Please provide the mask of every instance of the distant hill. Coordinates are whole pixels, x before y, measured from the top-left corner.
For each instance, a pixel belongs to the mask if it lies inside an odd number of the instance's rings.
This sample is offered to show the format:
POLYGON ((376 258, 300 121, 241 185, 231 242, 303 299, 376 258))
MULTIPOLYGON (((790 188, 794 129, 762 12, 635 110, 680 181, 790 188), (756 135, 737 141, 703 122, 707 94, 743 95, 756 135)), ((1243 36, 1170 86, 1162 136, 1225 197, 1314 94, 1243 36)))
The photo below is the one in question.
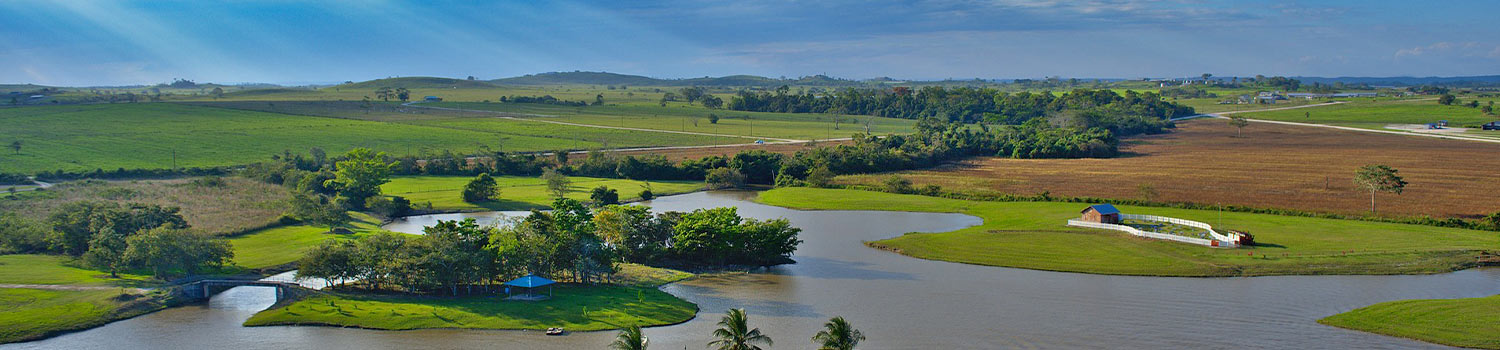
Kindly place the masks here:
POLYGON ((721 87, 771 87, 783 85, 818 86, 850 86, 863 84, 859 81, 839 79, 818 75, 792 80, 786 80, 750 75, 736 75, 721 77, 710 77, 679 79, 661 79, 642 76, 603 72, 552 72, 492 80, 488 81, 498 85, 615 85, 638 86, 698 86, 721 87))
POLYGON ((1318 83, 1329 84, 1337 82, 1342 82, 1348 84, 1367 84, 1377 86, 1402 86, 1425 85, 1493 85, 1500 84, 1500 75, 1487 75, 1482 76, 1436 77, 1306 77, 1293 77, 1305 83, 1318 83))
POLYGON ((402 87, 410 89, 417 88, 429 89, 444 88, 487 88, 494 87, 494 85, 484 81, 433 77, 402 77, 398 78, 393 78, 379 79, 348 84, 337 85, 334 87, 353 89, 377 89, 383 87, 397 88, 402 87))

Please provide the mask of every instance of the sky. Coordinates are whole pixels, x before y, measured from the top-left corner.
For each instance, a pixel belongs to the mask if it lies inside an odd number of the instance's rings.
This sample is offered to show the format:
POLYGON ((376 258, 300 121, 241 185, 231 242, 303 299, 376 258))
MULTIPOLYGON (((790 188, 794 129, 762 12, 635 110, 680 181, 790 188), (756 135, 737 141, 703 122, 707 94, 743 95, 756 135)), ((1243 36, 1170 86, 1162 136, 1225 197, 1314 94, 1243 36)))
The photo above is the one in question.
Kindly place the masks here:
POLYGON ((1133 78, 1276 75, 1295 76, 1455 76, 1500 75, 1500 1, 1288 1, 1140 0, 728 1, 366 1, 159 1, 0 1, 0 83, 29 83, 59 86, 100 86, 162 83, 181 78, 200 82, 301 84, 358 81, 397 76, 475 77, 491 79, 554 71, 604 71, 672 79, 747 74, 775 77, 798 77, 819 74, 854 79, 889 77, 898 79, 1133 78))

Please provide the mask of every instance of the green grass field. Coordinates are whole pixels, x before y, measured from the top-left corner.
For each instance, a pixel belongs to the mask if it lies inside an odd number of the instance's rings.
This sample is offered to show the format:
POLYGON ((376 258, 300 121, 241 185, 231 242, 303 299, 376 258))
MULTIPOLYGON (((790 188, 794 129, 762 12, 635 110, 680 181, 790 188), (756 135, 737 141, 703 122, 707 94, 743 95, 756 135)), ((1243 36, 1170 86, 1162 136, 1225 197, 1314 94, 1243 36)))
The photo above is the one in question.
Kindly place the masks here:
POLYGON ((831 115, 802 113, 772 113, 714 110, 679 102, 669 103, 666 107, 650 104, 575 107, 521 103, 477 103, 443 102, 425 105, 439 107, 544 115, 537 119, 592 125, 763 137, 802 140, 840 138, 846 138, 853 134, 864 132, 864 123, 869 122, 871 133, 879 135, 894 133, 909 133, 914 131, 915 120, 862 116, 842 116, 837 130, 831 115), (720 119, 717 124, 709 122, 709 114, 719 115, 720 119))
MULTIPOLYGON (((545 181, 535 177, 503 176, 495 178, 500 188, 499 200, 479 203, 462 202, 462 189, 473 177, 445 176, 412 176, 408 177, 397 177, 381 187, 383 194, 405 197, 418 207, 431 203, 433 211, 475 211, 544 209, 552 204, 552 196, 547 192, 545 181)), ((567 198, 588 201, 589 191, 598 186, 604 186, 617 190, 621 201, 637 200, 645 182, 633 180, 580 177, 569 177, 572 182, 567 198)), ((649 181, 653 191, 657 196, 690 192, 703 189, 704 183, 696 181, 649 181)))
POLYGON ((121 273, 119 278, 112 278, 105 272, 75 267, 72 258, 53 255, 15 254, 11 255, 0 255, 0 284, 27 284, 134 287, 153 285, 149 276, 121 273))
POLYGON ((329 239, 357 239, 373 233, 381 231, 379 220, 362 213, 350 213, 355 220, 351 224, 354 234, 339 234, 329 233, 327 228, 302 225, 282 226, 263 229, 236 236, 228 239, 235 253, 234 265, 248 269, 260 269, 280 266, 293 263, 302 258, 306 251, 329 239))
POLYGON ((121 292, 116 290, 84 290, 80 291, 9 288, 0 288, 0 343, 8 343, 42 338, 58 332, 89 328, 102 325, 116 319, 159 309, 161 305, 145 304, 126 310, 120 309, 129 302, 120 300, 121 292))
POLYGON ((483 147, 507 151, 536 151, 601 148, 744 143, 744 139, 604 129, 517 121, 483 117, 456 117, 436 118, 420 115, 383 121, 287 114, 171 103, 68 105, 0 109, 0 140, 22 140, 22 152, 0 152, 0 172, 34 173, 38 171, 153 168, 235 165, 265 160, 286 150, 302 152, 317 146, 334 155, 359 146, 401 155, 446 150, 471 153, 483 147))
POLYGON ((981 226, 946 233, 910 234, 869 243, 874 246, 921 258, 984 265, 1103 274, 1169 276, 1232 276, 1346 274, 1417 274, 1446 272, 1475 266, 1480 252, 1500 246, 1500 236, 1493 232, 1386 223, 1183 209, 1119 206, 1123 212, 1166 216, 1206 222, 1220 228, 1242 230, 1254 234, 1259 246, 1236 249, 1221 249, 1135 237, 1114 231, 1073 228, 1064 225, 1087 204, 1051 202, 980 202, 863 191, 799 188, 782 188, 761 193, 760 202, 793 208, 883 210, 895 208, 908 211, 965 213, 985 219, 981 226))
POLYGON ((1488 349, 1500 349, 1500 295, 1480 298, 1420 300, 1406 300, 1381 303, 1324 318, 1317 322, 1327 325, 1454 346, 1488 349))
MULTIPOLYGON (((1248 118, 1322 124, 1385 130, 1385 126, 1391 124, 1425 124, 1447 119, 1451 126, 1475 126, 1500 119, 1493 116, 1485 116, 1479 109, 1454 105, 1450 106, 1441 105, 1431 98, 1417 99, 1389 100, 1375 101, 1359 100, 1349 103, 1311 108, 1260 112, 1248 112, 1239 115, 1248 118)), ((1462 96, 1460 100, 1465 103, 1475 98, 1462 96)), ((1482 105, 1494 99, 1480 100, 1482 105)))
POLYGON ((335 293, 315 296, 285 306, 263 311, 245 321, 245 326, 291 325, 319 325, 394 330, 434 328, 507 329, 541 330, 551 327, 563 327, 571 331, 618 329, 630 325, 651 326, 681 323, 694 317, 698 306, 654 288, 601 285, 588 286, 558 285, 551 300, 536 302, 508 301, 496 296, 446 298, 440 297, 339 294, 335 293))

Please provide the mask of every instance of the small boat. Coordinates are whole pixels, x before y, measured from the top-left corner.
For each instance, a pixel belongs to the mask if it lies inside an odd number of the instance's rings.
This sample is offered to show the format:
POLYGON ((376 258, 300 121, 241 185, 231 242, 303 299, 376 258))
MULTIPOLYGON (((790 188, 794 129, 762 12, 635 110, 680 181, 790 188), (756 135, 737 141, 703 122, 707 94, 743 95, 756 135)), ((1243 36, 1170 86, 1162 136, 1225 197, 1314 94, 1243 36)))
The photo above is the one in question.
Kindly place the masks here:
POLYGON ((547 335, 552 336, 556 336, 565 334, 565 330, 562 328, 548 328, 545 333, 547 335))

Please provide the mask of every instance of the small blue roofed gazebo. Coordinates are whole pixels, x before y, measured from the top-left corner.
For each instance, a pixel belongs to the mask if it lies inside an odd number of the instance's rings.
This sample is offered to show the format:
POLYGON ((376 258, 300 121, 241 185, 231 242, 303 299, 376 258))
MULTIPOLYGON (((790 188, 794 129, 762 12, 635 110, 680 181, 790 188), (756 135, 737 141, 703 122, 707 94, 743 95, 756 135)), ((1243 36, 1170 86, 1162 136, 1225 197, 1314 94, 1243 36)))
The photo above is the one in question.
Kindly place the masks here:
POLYGON ((510 295, 510 287, 524 288, 526 292, 523 296, 512 295, 507 299, 526 300, 531 301, 544 300, 550 298, 552 293, 551 285, 555 284, 555 281, 532 274, 527 275, 504 283, 507 287, 507 294, 510 295), (535 289, 542 287, 548 287, 548 294, 545 296, 540 296, 533 293, 535 289))

